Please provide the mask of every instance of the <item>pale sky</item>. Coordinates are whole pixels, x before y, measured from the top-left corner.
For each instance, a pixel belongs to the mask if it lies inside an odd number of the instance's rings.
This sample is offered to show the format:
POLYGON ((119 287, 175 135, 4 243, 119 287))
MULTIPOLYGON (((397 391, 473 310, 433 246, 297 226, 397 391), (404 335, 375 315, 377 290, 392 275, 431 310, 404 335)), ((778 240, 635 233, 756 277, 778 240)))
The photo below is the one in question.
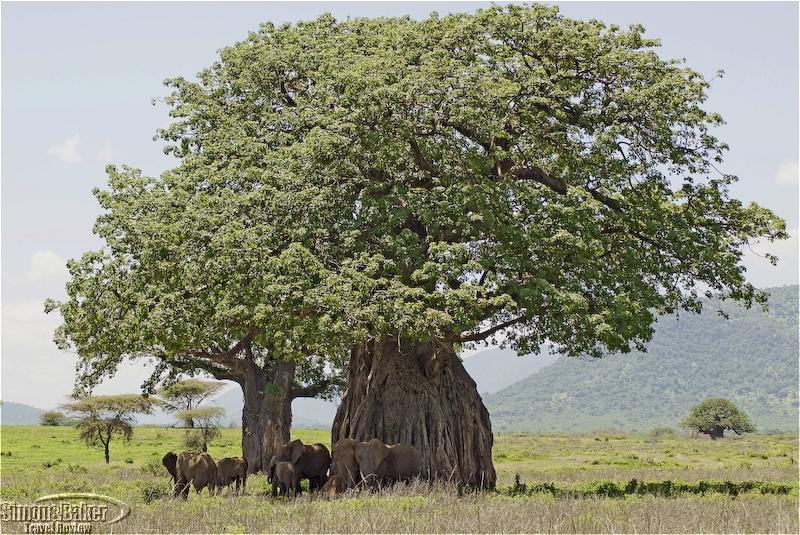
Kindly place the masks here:
MULTIPOLYGON (((172 165, 152 136, 168 119, 166 106, 150 104, 153 98, 167 95, 162 80, 179 75, 189 77, 215 60, 217 50, 243 39, 263 21, 279 23, 312 18, 328 10, 337 18, 409 15, 421 19, 431 12, 471 11, 488 3, 151 3, 1 3, 2 27, 2 326, 1 399, 49 408, 64 401, 72 387, 75 357, 59 352, 50 339, 59 319, 42 314, 43 299, 64 297, 65 261, 99 245, 90 230, 99 210, 90 189, 104 185, 106 163, 127 163, 155 176, 172 165)), ((745 202, 756 201, 774 210, 786 220, 793 238, 774 246, 753 246, 755 252, 773 252, 782 259, 776 268, 748 251, 747 266, 750 280, 759 287, 798 283, 798 3, 600 3, 571 2, 558 4, 565 16, 621 24, 642 23, 650 36, 662 38, 661 56, 687 58, 687 64, 710 78, 718 68, 727 73, 713 82, 707 108, 720 113, 728 122, 717 134, 732 146, 722 170, 741 177, 732 194, 745 202)), ((142 364, 122 367, 114 380, 100 388, 104 392, 136 391, 147 374, 142 364)))

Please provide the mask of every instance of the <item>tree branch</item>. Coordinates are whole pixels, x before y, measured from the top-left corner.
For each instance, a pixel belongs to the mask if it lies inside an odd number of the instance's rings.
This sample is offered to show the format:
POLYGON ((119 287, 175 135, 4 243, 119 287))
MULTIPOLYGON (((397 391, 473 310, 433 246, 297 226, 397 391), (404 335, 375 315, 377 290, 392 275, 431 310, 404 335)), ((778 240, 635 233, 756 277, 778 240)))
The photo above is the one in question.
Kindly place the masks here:
POLYGON ((497 332, 510 326, 520 322, 524 319, 523 315, 518 317, 504 322, 482 332, 460 337, 457 341, 462 342, 480 341, 485 339, 497 332))

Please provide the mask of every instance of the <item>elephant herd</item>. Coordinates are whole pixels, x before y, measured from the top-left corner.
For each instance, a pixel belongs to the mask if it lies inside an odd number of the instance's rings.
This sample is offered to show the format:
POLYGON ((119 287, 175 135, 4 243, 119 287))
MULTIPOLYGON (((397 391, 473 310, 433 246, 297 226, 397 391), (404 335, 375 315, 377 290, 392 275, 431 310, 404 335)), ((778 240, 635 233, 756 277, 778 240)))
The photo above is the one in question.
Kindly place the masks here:
MULTIPOLYGON (((319 443, 307 445, 298 440, 294 440, 280 447, 269 463, 268 481, 272 486, 272 495, 297 496, 301 491, 301 480, 308 479, 310 492, 318 491, 330 497, 357 486, 374 488, 381 484, 410 480, 421 475, 423 466, 421 453, 409 444, 386 444, 377 439, 362 442, 351 439, 342 439, 334 445, 332 456, 325 445, 319 443)), ((246 483, 248 468, 247 460, 238 458, 225 458, 216 462, 206 453, 180 453, 168 452, 161 461, 172 477, 175 495, 187 499, 190 485, 199 493, 207 487, 212 495, 235 483, 236 492, 243 491, 246 483)))

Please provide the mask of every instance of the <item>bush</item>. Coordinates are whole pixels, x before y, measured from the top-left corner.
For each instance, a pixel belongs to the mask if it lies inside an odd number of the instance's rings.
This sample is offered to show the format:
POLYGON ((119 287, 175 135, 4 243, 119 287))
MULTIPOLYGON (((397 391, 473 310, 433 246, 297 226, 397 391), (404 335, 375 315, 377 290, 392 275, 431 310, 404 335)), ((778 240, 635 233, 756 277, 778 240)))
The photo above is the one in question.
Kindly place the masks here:
POLYGON ((71 422, 62 412, 58 411, 46 411, 40 415, 40 422, 42 426, 60 426, 67 425, 71 422))
POLYGON ((206 442, 204 439, 203 433, 199 430, 187 430, 184 436, 183 445, 187 450, 191 451, 202 452, 206 442))
POLYGON ((150 503, 159 499, 171 497, 173 488, 171 482, 165 482, 161 481, 157 482, 147 481, 137 483, 139 494, 145 503, 150 503))
POLYGON ((144 473, 156 476, 162 476, 167 473, 166 469, 162 464, 160 460, 154 458, 149 460, 142 466, 142 470, 144 473))
POLYGON ((736 482, 726 481, 710 481, 688 482, 668 480, 648 482, 633 479, 624 484, 613 481, 604 480, 562 485, 551 483, 541 483, 527 484, 521 483, 517 474, 514 484, 506 489, 505 493, 512 496, 520 495, 549 494, 558 497, 584 498, 589 497, 621 498, 628 495, 672 497, 684 494, 704 495, 709 494, 722 494, 732 496, 737 496, 742 493, 757 492, 764 494, 790 494, 798 492, 798 485, 757 481, 753 480, 736 482))
POLYGON ((41 465, 45 468, 50 468, 58 465, 62 463, 62 458, 58 458, 54 461, 46 461, 41 465))

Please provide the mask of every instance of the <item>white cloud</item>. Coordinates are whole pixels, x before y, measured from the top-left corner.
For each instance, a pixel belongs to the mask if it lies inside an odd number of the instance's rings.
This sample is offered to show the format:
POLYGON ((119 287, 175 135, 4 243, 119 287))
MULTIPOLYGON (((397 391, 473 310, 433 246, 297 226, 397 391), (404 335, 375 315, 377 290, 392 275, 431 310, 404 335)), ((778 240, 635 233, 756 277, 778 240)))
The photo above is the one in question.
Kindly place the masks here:
POLYGON ((746 277, 748 281, 761 288, 791 284, 798 284, 800 249, 800 228, 788 229, 789 238, 771 243, 767 241, 762 241, 745 248, 743 262, 747 270, 746 277), (765 253, 776 255, 779 259, 777 266, 772 266, 764 257, 765 253))
POLYGON ((101 146, 96 155, 96 159, 104 163, 109 163, 116 158, 116 152, 113 148, 110 143, 106 142, 101 146))
POLYGON ((31 256, 30 268, 26 275, 29 282, 35 282, 62 283, 66 281, 68 276, 68 271, 66 267, 66 260, 52 251, 37 251, 31 256))
POLYGON ((797 184, 800 180, 800 167, 797 161, 787 161, 780 165, 776 174, 776 182, 783 184, 797 184))
POLYGON ((66 163, 75 164, 80 163, 83 159, 79 151, 79 146, 82 144, 79 133, 67 138, 59 144, 51 146, 48 150, 48 155, 52 156, 66 163))

